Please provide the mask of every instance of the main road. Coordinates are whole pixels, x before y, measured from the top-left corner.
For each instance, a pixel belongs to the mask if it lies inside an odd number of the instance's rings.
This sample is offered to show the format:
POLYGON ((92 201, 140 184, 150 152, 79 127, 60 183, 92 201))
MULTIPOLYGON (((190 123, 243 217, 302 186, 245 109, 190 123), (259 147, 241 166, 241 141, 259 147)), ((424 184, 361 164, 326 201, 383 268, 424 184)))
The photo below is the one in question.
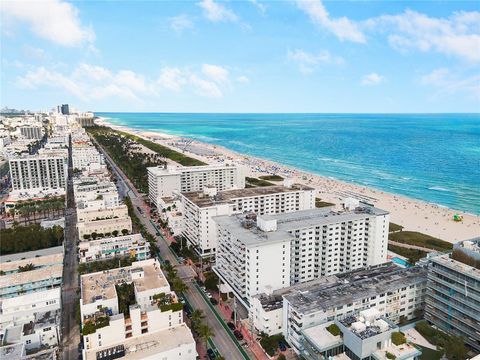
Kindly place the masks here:
POLYGON ((73 174, 72 163, 71 139, 69 140, 68 171, 66 201, 65 223, 64 236, 64 250, 65 248, 63 275, 62 296, 62 356, 62 360, 78 360, 78 345, 80 341, 80 332, 75 316, 76 312, 77 290, 79 288, 78 277, 77 239, 76 228, 76 212, 73 191, 73 182, 72 178, 73 174))
POLYGON ((150 233, 155 236, 160 253, 163 260, 167 260, 176 267, 179 275, 185 282, 188 288, 185 294, 186 298, 193 308, 202 310, 205 315, 205 320, 215 335, 212 338, 220 354, 227 359, 238 360, 249 359, 243 355, 238 348, 238 343, 233 340, 227 331, 224 324, 219 320, 196 286, 191 281, 194 274, 190 267, 179 263, 162 235, 157 236, 157 230, 150 221, 145 212, 140 213, 137 208, 147 208, 140 194, 122 171, 98 142, 92 137, 99 150, 103 153, 112 170, 116 174, 118 181, 117 185, 123 186, 123 192, 129 196, 131 200, 135 214, 150 233))

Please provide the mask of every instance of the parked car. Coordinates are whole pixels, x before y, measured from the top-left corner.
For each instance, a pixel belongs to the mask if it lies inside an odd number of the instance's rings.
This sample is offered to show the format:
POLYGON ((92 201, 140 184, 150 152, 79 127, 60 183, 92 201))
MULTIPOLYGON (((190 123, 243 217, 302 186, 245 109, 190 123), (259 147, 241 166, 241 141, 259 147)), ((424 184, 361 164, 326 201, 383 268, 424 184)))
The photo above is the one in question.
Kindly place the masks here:
POLYGON ((238 330, 234 330, 234 334, 238 341, 239 340, 243 340, 243 334, 238 330))
POLYGON ((282 351, 286 351, 287 349, 286 345, 282 342, 281 341, 277 344, 279 344, 279 349, 282 351))
POLYGON ((215 353, 212 349, 208 349, 207 351, 207 355, 210 360, 214 360, 216 357, 215 353))
POLYGON ((227 325, 230 329, 230 330, 234 331, 236 328, 236 327, 233 322, 228 322, 227 325))
POLYGON ((215 298, 211 297, 210 300, 210 301, 213 305, 217 305, 218 303, 218 302, 215 298))

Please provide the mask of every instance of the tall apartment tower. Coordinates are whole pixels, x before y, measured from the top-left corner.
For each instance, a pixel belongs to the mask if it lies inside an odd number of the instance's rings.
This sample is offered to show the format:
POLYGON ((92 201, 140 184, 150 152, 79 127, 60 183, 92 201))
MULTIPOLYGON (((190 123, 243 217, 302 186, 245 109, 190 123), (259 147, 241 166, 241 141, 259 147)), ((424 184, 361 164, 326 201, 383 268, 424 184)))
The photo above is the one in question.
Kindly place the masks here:
POLYGON ((461 242, 454 245, 453 253, 432 257, 430 261, 428 271, 427 293, 425 313, 425 319, 444 331, 456 336, 462 336, 467 344, 477 351, 480 351, 480 237, 474 239, 461 242))
POLYGON ((67 169, 67 158, 60 156, 35 155, 17 158, 13 158, 9 160, 10 172, 13 191, 32 190, 39 190, 62 189, 66 189, 67 169))
POLYGON ((231 287, 234 293, 247 307, 253 296, 260 293, 270 291, 313 280, 317 278, 354 270, 364 267, 381 264, 387 262, 387 255, 389 216, 388 212, 367 205, 361 204, 353 209, 339 212, 328 209, 314 209, 274 215, 257 216, 256 219, 246 215, 224 216, 215 217, 218 244, 214 269, 221 279, 231 287))
POLYGON ((61 107, 61 113, 64 115, 69 115, 70 113, 69 105, 67 104, 62 104, 61 107))

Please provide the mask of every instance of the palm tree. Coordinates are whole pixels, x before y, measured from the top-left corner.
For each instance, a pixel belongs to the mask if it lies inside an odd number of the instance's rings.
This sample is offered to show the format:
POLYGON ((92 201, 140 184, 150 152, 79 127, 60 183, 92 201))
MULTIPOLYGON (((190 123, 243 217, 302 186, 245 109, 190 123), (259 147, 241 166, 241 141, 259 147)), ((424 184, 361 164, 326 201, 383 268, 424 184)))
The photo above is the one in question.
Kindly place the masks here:
POLYGON ((201 339, 205 341, 205 347, 207 347, 208 343, 208 339, 213 336, 214 336, 214 334, 211 328, 206 324, 201 324, 198 329, 198 333, 201 339))
POLYGON ((182 293, 188 290, 188 286, 179 278, 175 278, 173 281, 173 288, 176 293, 182 293))
POLYGON ((197 326, 197 323, 199 326, 201 322, 205 317, 202 310, 198 309, 197 309, 193 311, 191 315, 191 320, 193 328, 196 330, 197 326))

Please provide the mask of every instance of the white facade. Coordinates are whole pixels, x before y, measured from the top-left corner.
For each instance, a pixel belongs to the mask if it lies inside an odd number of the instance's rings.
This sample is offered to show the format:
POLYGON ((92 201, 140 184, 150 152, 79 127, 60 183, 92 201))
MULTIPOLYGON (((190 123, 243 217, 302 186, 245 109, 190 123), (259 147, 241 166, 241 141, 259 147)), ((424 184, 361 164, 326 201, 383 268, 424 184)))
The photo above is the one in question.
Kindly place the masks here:
POLYGON ((245 179, 243 167, 232 165, 212 165, 184 167, 176 167, 168 164, 166 168, 158 167, 153 167, 147 168, 148 172, 149 188, 149 198, 158 208, 160 198, 172 196, 175 191, 179 192, 202 191, 204 187, 208 185, 216 187, 220 191, 231 189, 241 189, 245 187, 245 179))
POLYGON ((181 193, 182 211, 184 215, 185 229, 182 234, 199 251, 202 256, 215 254, 217 246, 216 226, 212 218, 216 216, 246 213, 254 213, 258 215, 287 213, 315 208, 315 189, 306 186, 297 184, 289 187, 281 186, 274 186, 222 191, 218 193, 215 188, 207 187, 202 192, 193 192, 181 193))
POLYGON ((62 156, 57 156, 40 155, 36 156, 30 156, 18 158, 13 158, 9 160, 11 178, 13 191, 43 190, 60 189, 65 189, 67 176, 67 159, 62 156))
POLYGON ((25 126, 20 128, 21 135, 26 138, 29 139, 34 139, 38 140, 42 138, 44 133, 43 128, 43 127, 39 125, 37 126, 25 126))
POLYGON ((415 318, 415 310, 423 308, 426 294, 426 269, 418 267, 402 269, 392 264, 388 264, 377 267, 359 270, 353 272, 320 279, 319 282, 299 291, 293 290, 289 293, 283 295, 283 333, 286 339, 298 353, 302 350, 302 331, 311 327, 348 316, 373 307, 383 316, 394 323, 398 323, 402 319, 409 320, 415 318))
POLYGON ((388 212, 365 206, 357 208, 353 211, 335 212, 328 209, 314 209, 274 215, 258 216, 254 219, 243 216, 222 216, 214 218, 217 227, 218 245, 214 270, 229 285, 233 288, 236 295, 248 306, 252 296, 265 291, 260 284, 269 285, 274 290, 322 277, 353 270, 386 262, 387 256, 388 212), (270 246, 282 241, 282 247, 258 252, 255 257, 254 262, 250 262, 245 251, 254 244, 258 246, 270 246), (286 267, 280 271, 269 271, 257 274, 256 264, 267 269, 281 265, 286 267), (236 283, 243 278, 238 275, 239 269, 245 269, 250 284, 246 283, 238 287, 236 283), (234 250, 234 244, 240 244, 239 250, 234 250))
POLYGON ((79 238, 80 240, 84 240, 84 235, 91 235, 92 233, 103 234, 110 234, 114 231, 118 231, 119 234, 122 234, 122 230, 127 230, 130 234, 132 230, 132 224, 126 205, 120 205, 120 206, 109 208, 96 210, 84 209, 77 209, 77 226, 79 238))
POLYGON ((138 260, 144 260, 150 258, 150 244, 143 238, 141 234, 128 235, 108 238, 83 242, 79 243, 79 249, 80 263, 102 260, 105 260, 116 257, 134 257, 138 260))
POLYGON ((93 163, 104 164, 104 160, 103 156, 97 151, 95 147, 91 146, 84 146, 80 147, 72 147, 72 158, 73 168, 82 170, 89 166, 89 165, 93 163))
MULTIPOLYGON (((171 351, 177 349, 177 359, 196 359, 195 343, 190 331, 183 322, 183 306, 172 291, 160 267, 160 263, 155 259, 134 262, 131 266, 81 276, 81 299, 80 306, 83 332, 89 326, 96 323, 94 331, 84 334, 84 359, 96 359, 97 353, 115 347, 121 348, 127 353, 131 353, 133 358, 144 350, 144 346, 137 349, 134 344, 151 343, 147 348, 156 347, 155 343, 170 345, 158 347, 155 352, 159 356, 165 354, 166 358, 173 359, 171 351), (116 287, 123 284, 132 284, 136 303, 129 306, 129 314, 119 313, 119 307, 116 287), (107 326, 99 326, 100 321, 109 317, 107 326)), ((138 358, 148 358, 154 354, 143 356, 138 358)))

